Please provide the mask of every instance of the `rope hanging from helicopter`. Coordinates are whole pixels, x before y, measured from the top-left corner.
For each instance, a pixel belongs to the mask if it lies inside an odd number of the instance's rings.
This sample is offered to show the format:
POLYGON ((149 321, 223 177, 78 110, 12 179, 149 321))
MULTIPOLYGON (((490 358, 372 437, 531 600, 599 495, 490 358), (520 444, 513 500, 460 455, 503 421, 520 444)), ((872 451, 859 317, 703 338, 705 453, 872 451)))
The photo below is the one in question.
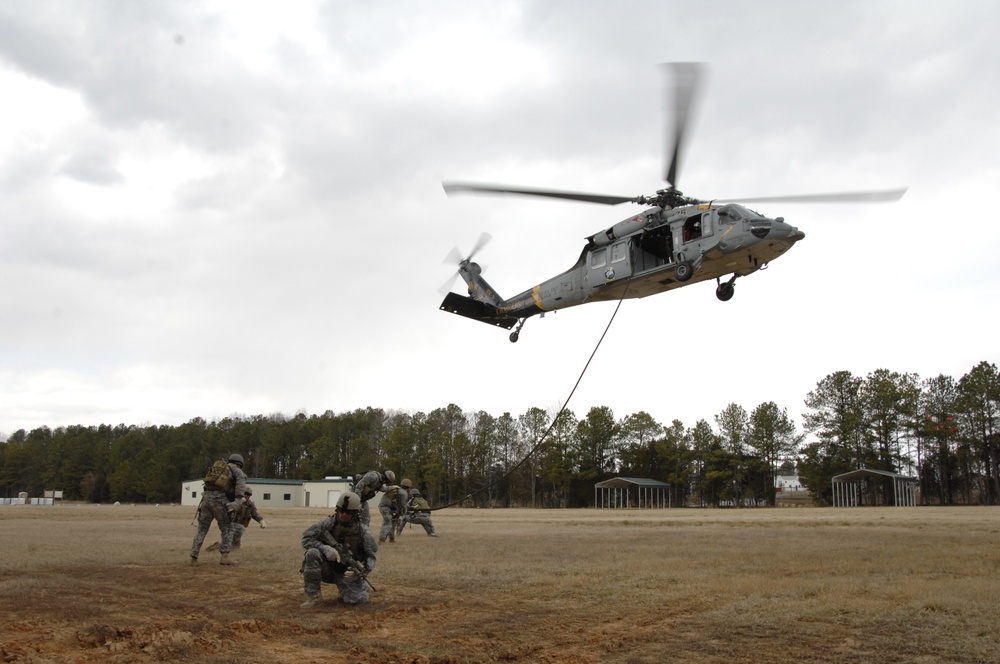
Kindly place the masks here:
POLYGON ((531 458, 548 440, 550 434, 566 409, 609 330, 627 293, 634 274, 634 269, 626 281, 620 297, 603 333, 599 339, 582 370, 568 396, 546 430, 538 441, 519 462, 512 466, 505 474, 482 487, 454 501, 444 505, 432 508, 427 511, 437 511, 458 505, 470 499, 499 484, 508 478, 531 458))

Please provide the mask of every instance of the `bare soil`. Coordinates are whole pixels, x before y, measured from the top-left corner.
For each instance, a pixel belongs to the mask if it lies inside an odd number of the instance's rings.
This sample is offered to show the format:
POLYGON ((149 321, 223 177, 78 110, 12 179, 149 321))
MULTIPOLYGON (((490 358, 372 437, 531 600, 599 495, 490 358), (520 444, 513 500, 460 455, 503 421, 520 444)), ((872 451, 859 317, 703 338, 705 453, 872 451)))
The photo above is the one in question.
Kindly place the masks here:
POLYGON ((1000 662, 1000 510, 993 508, 897 508, 729 510, 444 510, 433 514, 440 538, 429 538, 416 526, 382 547, 372 581, 378 590, 368 605, 353 608, 336 602, 336 588, 324 586, 325 604, 302 611, 299 536, 326 511, 292 507, 265 514, 267 530, 250 525, 236 567, 220 567, 218 553, 203 552, 197 566, 188 565, 193 510, 176 506, 65 506, 0 506, 0 660, 7 662, 356 662, 360 663, 583 662, 1000 662))

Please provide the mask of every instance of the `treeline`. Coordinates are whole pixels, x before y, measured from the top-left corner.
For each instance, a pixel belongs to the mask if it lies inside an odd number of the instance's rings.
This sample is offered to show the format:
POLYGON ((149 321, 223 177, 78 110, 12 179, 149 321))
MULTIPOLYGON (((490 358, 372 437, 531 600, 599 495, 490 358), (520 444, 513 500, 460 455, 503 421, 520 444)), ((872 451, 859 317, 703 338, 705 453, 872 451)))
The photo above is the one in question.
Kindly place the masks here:
MULTIPOLYGON (((688 428, 679 419, 664 425, 643 411, 617 419, 608 407, 593 407, 580 419, 570 409, 557 414, 534 407, 519 415, 465 412, 455 404, 423 414, 369 408, 340 413, 228 417, 214 423, 197 418, 179 426, 100 425, 18 430, 0 445, 0 495, 11 497, 21 492, 40 497, 45 490, 62 490, 64 499, 94 502, 177 502, 182 482, 201 477, 213 460, 238 452, 246 458, 245 470, 251 478, 314 479, 387 468, 413 480, 438 505, 459 501, 468 506, 571 507, 593 505, 595 482, 617 476, 653 478, 670 484, 672 505, 773 505, 776 474, 796 472, 819 504, 829 504, 832 476, 862 467, 919 475, 921 504, 996 503, 1000 500, 1000 444, 995 429, 1000 399, 1000 379, 995 365, 983 361, 958 381, 943 375, 922 381, 917 375, 878 370, 862 378, 843 370, 825 377, 806 397, 805 431, 800 432, 783 407, 767 401, 749 411, 733 402, 714 417, 714 426, 703 419, 688 428)), ((884 489, 876 484, 868 488, 874 495, 884 489)))

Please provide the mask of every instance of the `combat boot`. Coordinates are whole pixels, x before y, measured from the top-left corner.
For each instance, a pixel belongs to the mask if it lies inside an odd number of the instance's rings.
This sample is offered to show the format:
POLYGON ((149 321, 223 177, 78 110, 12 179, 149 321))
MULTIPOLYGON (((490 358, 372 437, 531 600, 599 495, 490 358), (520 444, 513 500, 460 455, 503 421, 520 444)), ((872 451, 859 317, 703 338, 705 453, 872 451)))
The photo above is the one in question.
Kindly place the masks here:
POLYGON ((317 591, 316 593, 307 593, 307 599, 299 607, 304 609, 313 607, 323 602, 321 591, 317 591))
POLYGON ((227 552, 221 554, 220 565, 225 565, 230 566, 236 564, 236 561, 229 558, 230 554, 231 553, 227 552))

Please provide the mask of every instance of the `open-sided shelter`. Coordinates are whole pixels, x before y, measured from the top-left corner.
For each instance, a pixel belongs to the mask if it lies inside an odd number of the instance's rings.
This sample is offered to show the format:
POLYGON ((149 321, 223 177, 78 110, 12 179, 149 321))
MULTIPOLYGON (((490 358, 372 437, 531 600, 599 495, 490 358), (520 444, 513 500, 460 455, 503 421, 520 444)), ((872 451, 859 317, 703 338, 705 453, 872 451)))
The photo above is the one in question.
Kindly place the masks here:
POLYGON ((896 506, 916 506, 916 494, 917 478, 888 471, 865 469, 860 469, 832 477, 833 506, 837 507, 891 505, 896 506))
POLYGON ((647 478, 635 478, 619 477, 595 483, 595 507, 602 508, 670 508, 670 484, 647 478))

